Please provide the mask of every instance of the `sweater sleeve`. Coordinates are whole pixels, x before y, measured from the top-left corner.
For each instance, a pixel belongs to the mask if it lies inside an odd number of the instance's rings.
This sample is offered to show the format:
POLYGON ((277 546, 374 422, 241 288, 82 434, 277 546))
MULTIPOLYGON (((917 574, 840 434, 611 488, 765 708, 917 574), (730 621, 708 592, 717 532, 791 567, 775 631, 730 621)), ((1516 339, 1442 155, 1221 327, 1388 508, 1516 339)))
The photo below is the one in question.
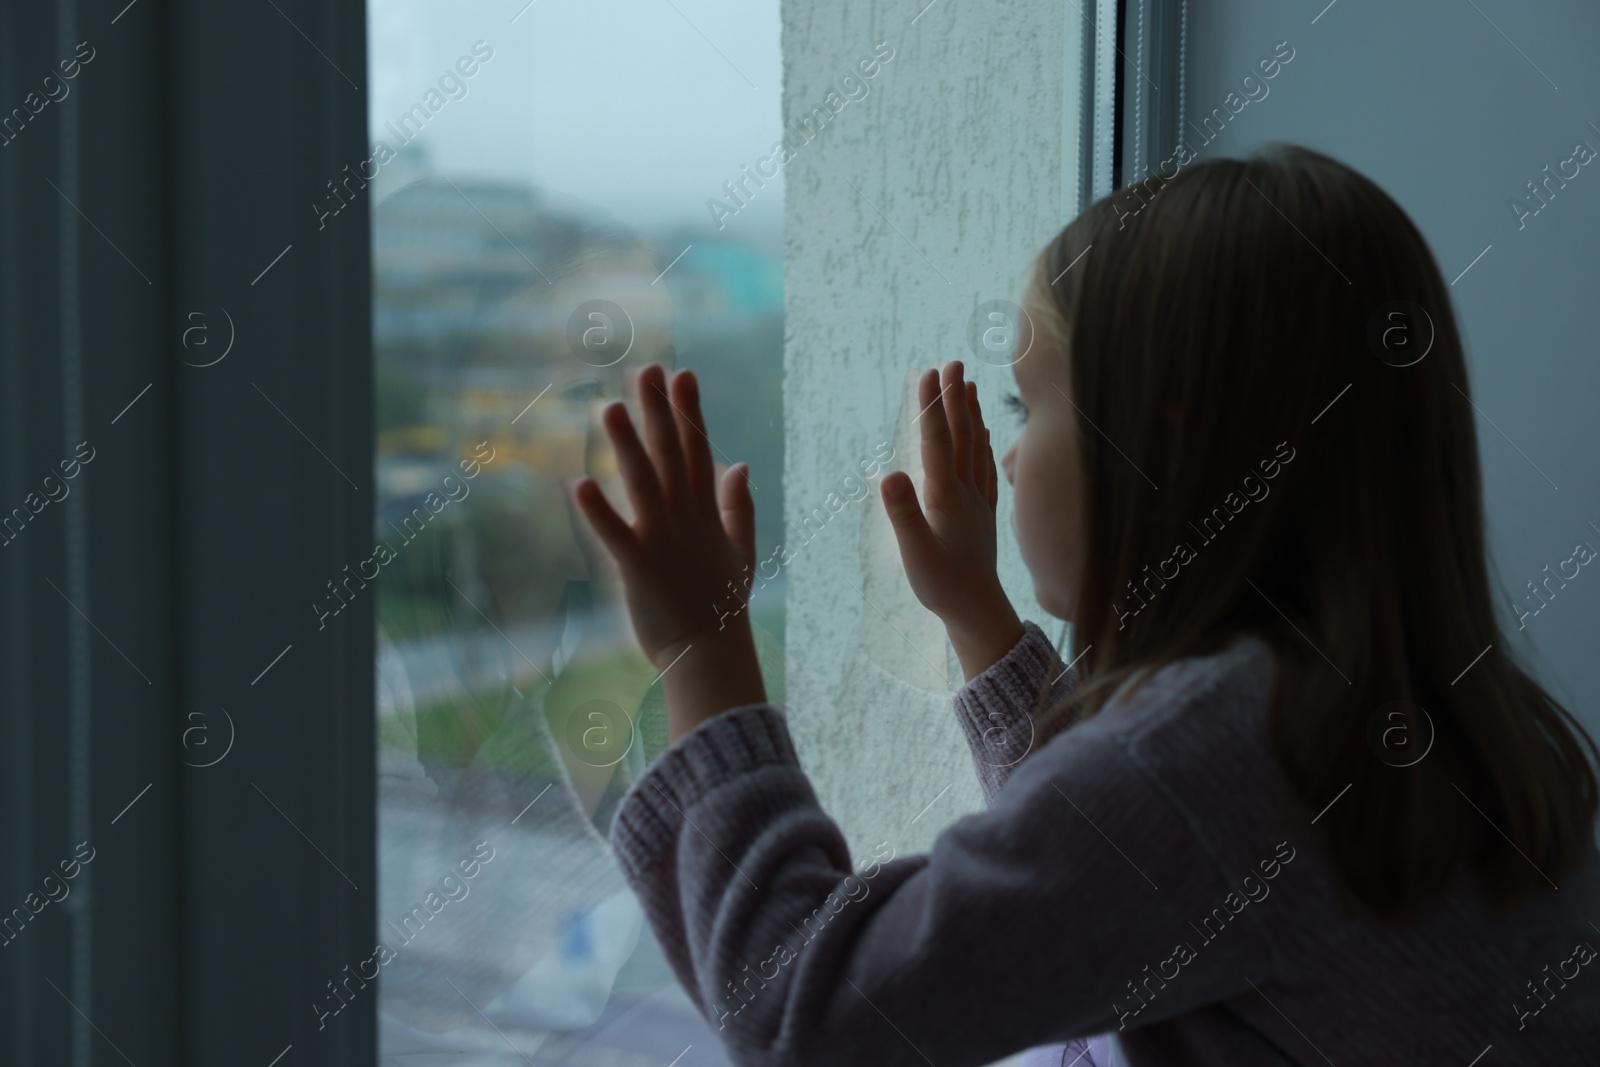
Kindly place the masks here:
POLYGON ((1051 684, 1051 705, 1070 699, 1077 689, 1077 670, 1063 670, 1055 647, 1043 630, 1032 621, 1024 621, 1024 635, 1008 653, 957 691, 954 700, 955 713, 970 750, 985 802, 990 806, 1015 767, 1030 751, 1043 745, 1068 720, 1057 717, 1041 737, 1036 729, 1034 715, 1044 685, 1051 684))
POLYGON ((675 972, 737 1064, 765 1067, 859 1063, 952 1067, 990 1063, 1021 1049, 1115 1029, 1135 1013, 1141 1026, 1240 992, 1271 971, 1271 955, 1255 932, 1243 929, 1175 962, 1175 944, 1194 939, 1189 922, 1229 893, 1208 850, 1115 738, 1091 733, 1027 759, 992 808, 960 819, 937 838, 930 854, 876 858, 855 871, 838 825, 823 812, 798 762, 783 714, 767 703, 731 709, 697 726, 645 773, 620 807, 611 832, 617 855, 675 972), (1134 982, 1162 985, 1160 995, 1137 999, 1134 982))

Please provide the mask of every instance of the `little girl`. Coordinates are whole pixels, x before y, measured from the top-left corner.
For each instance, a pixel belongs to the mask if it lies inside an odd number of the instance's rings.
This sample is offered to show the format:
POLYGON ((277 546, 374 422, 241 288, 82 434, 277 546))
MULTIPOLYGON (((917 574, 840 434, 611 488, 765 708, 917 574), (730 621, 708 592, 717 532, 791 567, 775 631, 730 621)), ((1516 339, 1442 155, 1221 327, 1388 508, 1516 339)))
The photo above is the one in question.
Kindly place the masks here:
POLYGON ((1600 1061, 1600 871, 1591 834, 1596 808, 1595 743, 1513 659, 1490 604, 1478 457, 1463 354, 1446 286, 1419 232, 1395 202, 1351 168, 1303 148, 1277 148, 1248 161, 1212 161, 1093 204, 1038 253, 1022 304, 1027 316, 1013 371, 1024 429, 1001 463, 1015 494, 1013 526, 1040 605, 1073 625, 1071 669, 1036 624, 1019 620, 995 574, 997 475, 988 428, 959 362, 922 378, 922 501, 903 472, 880 485, 913 591, 944 623, 967 680, 953 701, 990 806, 945 829, 928 854, 854 864, 799 764, 783 714, 766 701, 747 621, 717 629, 724 591, 754 559, 754 510, 741 463, 716 485, 693 373, 641 372, 642 442, 620 403, 604 412, 633 513, 621 518, 591 479, 575 484, 575 501, 619 564, 637 637, 663 677, 672 746, 631 788, 611 828, 617 856, 682 984, 740 1065, 981 1065, 1031 1047, 1030 1061, 1069 1064, 1592 1064, 1600 1061))

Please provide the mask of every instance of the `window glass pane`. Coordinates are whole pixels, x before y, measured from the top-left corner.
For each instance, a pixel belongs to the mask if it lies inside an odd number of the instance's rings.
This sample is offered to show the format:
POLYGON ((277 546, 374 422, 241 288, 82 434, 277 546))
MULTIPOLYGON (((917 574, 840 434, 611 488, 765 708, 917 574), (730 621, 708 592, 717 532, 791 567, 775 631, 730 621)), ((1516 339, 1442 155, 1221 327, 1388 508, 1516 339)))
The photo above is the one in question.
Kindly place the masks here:
MULTIPOLYGON (((666 743, 657 672, 638 653, 609 560, 569 506, 563 479, 588 472, 624 501, 597 413, 622 393, 624 374, 652 361, 697 370, 718 463, 750 462, 762 558, 781 539, 782 511, 782 176, 747 179, 781 138, 777 0, 673 3, 373 0, 369 3, 372 158, 353 165, 319 209, 372 211, 379 498, 374 557, 361 571, 377 588, 380 882, 378 970, 381 1059, 397 1064, 580 1063, 663 1066, 692 1044, 682 1067, 728 1062, 677 984, 610 855, 604 835, 621 794, 666 743)), ((782 701, 783 575, 761 588, 752 605, 772 699, 782 701)))

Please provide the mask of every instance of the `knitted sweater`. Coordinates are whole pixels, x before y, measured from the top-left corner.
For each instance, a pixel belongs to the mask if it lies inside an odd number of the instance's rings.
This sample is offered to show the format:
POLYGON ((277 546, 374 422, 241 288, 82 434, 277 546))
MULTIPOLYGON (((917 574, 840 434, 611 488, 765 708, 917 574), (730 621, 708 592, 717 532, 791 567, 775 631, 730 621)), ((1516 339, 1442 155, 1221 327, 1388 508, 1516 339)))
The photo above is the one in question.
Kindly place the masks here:
MULTIPOLYGON (((1033 744, 1025 760, 995 758, 997 741, 1026 752, 1035 698, 1061 664, 1044 632, 1030 622, 1016 647, 956 693, 955 706, 990 808, 949 825, 926 855, 872 858, 855 868, 839 828, 822 809, 798 760, 782 713, 769 704, 735 707, 700 724, 649 767, 620 805, 610 834, 619 862, 681 983, 739 1065, 984 1065, 1023 1049, 1110 1031, 1129 1066, 1161 1065, 1600 1064, 1600 859, 1506 914, 1493 915, 1465 872, 1410 923, 1381 922, 1346 901, 1316 839, 1315 817, 1293 793, 1269 749, 1265 713, 1272 653, 1262 640, 1243 636, 1222 652, 1172 663, 1089 719, 1033 744)), ((1056 699, 1071 700, 1077 681, 1069 672, 1056 699)))

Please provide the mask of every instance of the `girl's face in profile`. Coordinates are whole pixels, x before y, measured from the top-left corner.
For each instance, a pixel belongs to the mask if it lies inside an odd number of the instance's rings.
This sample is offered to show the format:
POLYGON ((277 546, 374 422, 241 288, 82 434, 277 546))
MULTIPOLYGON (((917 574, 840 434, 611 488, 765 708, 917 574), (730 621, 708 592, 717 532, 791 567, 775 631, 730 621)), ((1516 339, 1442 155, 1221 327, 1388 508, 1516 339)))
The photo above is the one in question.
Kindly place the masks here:
POLYGON ((1024 562, 1033 578, 1035 598, 1046 611, 1059 618, 1070 619, 1076 602, 1075 578, 1081 555, 1081 483, 1076 410, 1068 399, 1071 387, 1067 352, 1040 325, 1047 320, 1030 287, 1021 305, 1035 325, 1033 345, 1012 365, 1023 422, 1021 434, 1002 458, 1003 471, 1014 492, 1011 520, 1024 562))

